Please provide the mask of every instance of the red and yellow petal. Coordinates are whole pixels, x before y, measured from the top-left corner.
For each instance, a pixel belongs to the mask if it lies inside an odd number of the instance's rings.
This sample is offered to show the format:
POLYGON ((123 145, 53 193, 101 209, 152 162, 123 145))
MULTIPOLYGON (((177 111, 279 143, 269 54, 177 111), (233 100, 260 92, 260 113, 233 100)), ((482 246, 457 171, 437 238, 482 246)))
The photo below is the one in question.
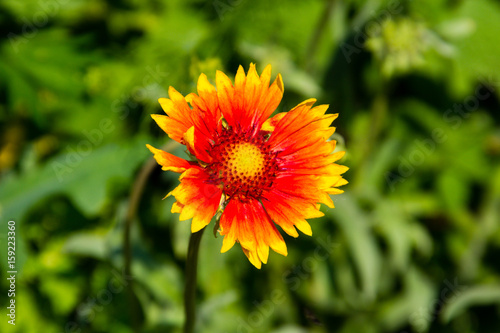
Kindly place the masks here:
POLYGON ((206 143, 205 136, 198 131, 193 125, 184 133, 183 138, 183 142, 189 152, 196 157, 198 161, 201 161, 205 163, 210 163, 212 160, 212 156, 208 153, 208 149, 206 146, 210 144, 206 143))
POLYGON ((198 122, 201 115, 197 109, 191 109, 188 104, 185 97, 172 87, 169 87, 169 98, 161 98, 158 100, 162 108, 167 115, 168 116, 160 115, 152 115, 152 117, 163 130, 173 139, 181 143, 184 134, 187 130, 198 122))
POLYGON ((287 113, 286 112, 282 112, 277 114, 271 118, 267 119, 264 123, 261 128, 262 131, 271 132, 273 132, 274 131, 276 126, 279 122, 287 113))
POLYGON ((146 144, 147 148, 154 154, 154 157, 158 164, 162 165, 162 170, 167 171, 172 171, 180 173, 184 172, 191 167, 190 163, 183 159, 164 151, 155 148, 148 144, 146 144))
POLYGON ((270 247, 276 252, 286 256, 287 252, 286 245, 281 235, 267 214, 260 202, 255 199, 250 199, 247 201, 241 201, 234 199, 229 201, 222 215, 220 223, 221 231, 221 235, 224 235, 223 246, 220 252, 225 252, 231 248, 237 240, 239 242, 245 254, 248 258, 257 268, 261 268, 261 263, 267 263, 270 247))
POLYGON ((275 80, 268 90, 262 93, 262 96, 259 98, 259 102, 257 106, 257 110, 262 110, 261 112, 255 113, 254 124, 257 129, 260 129, 261 124, 263 124, 276 109, 281 101, 284 91, 284 86, 281 75, 279 73, 275 80))
POLYGON ((335 148, 335 142, 326 141, 336 128, 329 127, 338 114, 324 114, 329 106, 323 105, 312 108, 315 100, 311 99, 300 104, 285 115, 275 121, 273 131, 270 138, 271 145, 278 155, 281 168, 274 182, 273 187, 285 193, 299 197, 314 203, 324 203, 329 207, 333 207, 333 202, 328 194, 340 193, 333 188, 346 183, 341 176, 349 168, 333 163, 343 156, 344 152, 332 153, 335 148))
POLYGON ((196 232, 208 225, 215 214, 218 208, 222 192, 218 187, 210 183, 209 175, 201 168, 197 167, 192 167, 184 172, 180 177, 181 184, 166 196, 172 195, 176 198, 177 202, 172 208, 172 212, 180 213, 180 220, 187 220, 192 218, 191 231, 196 232))
POLYGON ((279 104, 283 95, 283 82, 279 74, 273 84, 269 86, 271 69, 268 65, 259 78, 254 65, 252 63, 246 76, 243 69, 240 65, 235 78, 235 82, 234 87, 231 81, 223 72, 219 71, 216 74, 217 94, 221 111, 223 116, 230 126, 238 130, 251 130, 255 131, 260 130, 261 126, 277 107, 279 104))
POLYGON ((193 102, 203 111, 211 114, 217 117, 220 113, 218 106, 218 101, 217 97, 216 88, 209 82, 207 77, 205 74, 201 74, 198 80, 197 87, 198 95, 192 94, 197 97, 193 102))
POLYGON ((295 229, 296 228, 308 236, 312 235, 312 231, 310 226, 306 219, 317 218, 325 215, 319 211, 319 207, 311 200, 306 200, 302 197, 295 196, 293 193, 284 192, 276 188, 264 195, 262 200, 265 208, 271 219, 283 229, 289 236, 297 237, 298 235, 295 229))
POLYGON ((204 134, 207 138, 211 136, 220 128, 221 113, 219 107, 219 102, 217 96, 217 92, 214 86, 210 84, 205 74, 201 74, 198 80, 198 95, 192 93, 185 97, 186 99, 197 112, 200 116, 199 122, 197 122, 197 130, 204 134))

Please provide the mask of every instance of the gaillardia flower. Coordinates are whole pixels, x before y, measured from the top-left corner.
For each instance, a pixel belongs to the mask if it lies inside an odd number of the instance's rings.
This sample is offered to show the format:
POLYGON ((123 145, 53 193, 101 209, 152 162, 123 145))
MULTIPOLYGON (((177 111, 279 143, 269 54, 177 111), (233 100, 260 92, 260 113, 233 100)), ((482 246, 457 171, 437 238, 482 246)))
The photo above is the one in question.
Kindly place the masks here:
POLYGON ((167 115, 151 115, 157 123, 172 139, 186 146, 192 160, 188 161, 148 145, 156 160, 164 169, 180 173, 180 185, 166 196, 174 195, 176 200, 171 211, 180 214, 180 220, 192 219, 191 231, 196 232, 208 225, 215 215, 220 234, 224 236, 221 252, 226 252, 238 241, 251 263, 260 269, 262 262, 267 263, 270 247, 276 252, 286 256, 287 250, 284 240, 275 225, 279 225, 289 236, 298 237, 297 229, 309 236, 313 233, 306 219, 324 216, 319 210, 319 203, 334 207, 330 195, 342 193, 337 187, 348 183, 340 176, 349 168, 333 163, 343 156, 344 152, 333 153, 336 142, 328 140, 335 130, 331 124, 338 114, 325 114, 328 105, 313 106, 315 99, 308 99, 288 112, 279 113, 269 118, 280 102, 284 91, 281 75, 270 85, 271 66, 267 66, 259 77, 252 63, 246 76, 241 65, 237 72, 234 85, 228 77, 219 70, 216 74, 216 87, 210 84, 206 76, 201 73, 197 86, 198 94, 192 93, 184 97, 172 87, 168 88, 170 99, 160 97, 159 102, 167 115))

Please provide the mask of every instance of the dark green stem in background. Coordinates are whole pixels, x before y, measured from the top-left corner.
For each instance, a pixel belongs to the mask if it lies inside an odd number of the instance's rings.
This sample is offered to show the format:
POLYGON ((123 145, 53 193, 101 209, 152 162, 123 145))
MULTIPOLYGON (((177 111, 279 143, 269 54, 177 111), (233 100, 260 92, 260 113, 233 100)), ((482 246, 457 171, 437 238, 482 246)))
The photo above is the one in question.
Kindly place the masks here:
POLYGON ((379 90, 373 100, 371 105, 370 130, 367 135, 365 143, 362 147, 362 157, 359 163, 355 177, 356 182, 363 182, 363 173, 366 169, 380 139, 381 133, 384 128, 388 111, 387 86, 386 82, 382 78, 379 90))
MULTIPOLYGON (((124 274, 127 278, 132 276, 131 268, 132 258, 131 235, 131 231, 134 219, 135 219, 141 198, 146 184, 149 177, 157 165, 156 161, 152 157, 144 163, 135 180, 131 190, 127 211, 124 224, 123 244, 124 266, 124 274)), ((134 332, 138 333, 141 332, 138 314, 139 312, 139 306, 133 292, 133 278, 128 281, 127 288, 130 316, 134 332)), ((166 152, 173 150, 178 143, 174 141, 171 141, 161 148, 166 152)))
POLYGON ((184 294, 185 320, 184 329, 184 333, 193 333, 196 320, 196 296, 197 276, 197 272, 199 247, 205 227, 201 230, 191 234, 189 242, 187 257, 185 277, 186 278, 184 294))
POLYGON ((325 8, 320 19, 317 24, 312 36, 306 53, 305 62, 306 65, 305 68, 308 73, 312 73, 314 70, 314 66, 316 53, 322 36, 327 27, 333 12, 333 8, 336 0, 326 0, 325 3, 325 8))
MULTIPOLYGON (((131 267, 132 258, 131 237, 130 237, 133 221, 136 215, 141 197, 147 180, 156 165, 155 160, 151 157, 143 166, 134 182, 131 192, 125 222, 123 238, 124 268, 124 275, 127 277, 132 277, 131 267)), ((130 312, 130 318, 134 332, 139 333, 140 331, 140 326, 138 314, 139 306, 133 292, 133 286, 134 280, 131 278, 127 286, 128 301, 130 312)))

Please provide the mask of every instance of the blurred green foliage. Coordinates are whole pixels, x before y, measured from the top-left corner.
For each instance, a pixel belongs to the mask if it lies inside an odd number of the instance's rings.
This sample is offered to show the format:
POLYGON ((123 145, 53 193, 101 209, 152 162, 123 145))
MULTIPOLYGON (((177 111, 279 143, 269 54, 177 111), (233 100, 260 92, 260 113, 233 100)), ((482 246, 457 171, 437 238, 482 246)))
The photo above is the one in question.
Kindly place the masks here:
MULTIPOLYGON (((336 210, 325 210, 326 217, 312 221, 313 237, 286 238, 290 254, 286 258, 272 253, 268 265, 257 271, 237 248, 220 255, 222 238, 203 237, 199 271, 199 315, 196 332, 409 332, 500 332, 500 50, 500 5, 494 0, 439 0, 403 1, 317 0, 272 2, 261 0, 168 1, 102 0, 4 0, 0 2, 0 180, 0 267, 4 278, 7 270, 6 221, 16 220, 17 315, 15 327, 7 323, 7 280, 2 278, 0 332, 180 332, 183 322, 182 294, 189 225, 170 212, 173 198, 160 199, 178 184, 177 174, 162 172, 158 166, 148 178, 135 215, 130 216, 131 188, 150 155, 144 143, 161 146, 168 138, 150 119, 151 113, 161 113, 157 98, 166 97, 169 84, 185 94, 195 91, 197 77, 204 72, 213 81, 216 68, 233 74, 239 66, 255 62, 260 71, 268 64, 283 75, 286 92, 278 111, 285 111, 311 96, 340 114, 335 138, 347 153, 342 163, 348 165, 346 193, 335 197, 336 210), (124 268, 124 235, 127 221, 131 222, 131 275, 124 268)), ((173 153, 184 156, 179 146, 173 153)))

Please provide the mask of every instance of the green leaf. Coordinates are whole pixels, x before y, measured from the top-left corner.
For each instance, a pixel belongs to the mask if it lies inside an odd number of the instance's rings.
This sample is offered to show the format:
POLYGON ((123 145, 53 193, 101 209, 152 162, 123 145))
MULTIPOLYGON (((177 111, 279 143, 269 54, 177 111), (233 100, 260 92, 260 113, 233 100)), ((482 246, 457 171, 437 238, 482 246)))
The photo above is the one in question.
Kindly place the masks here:
POLYGON ((407 215, 404 214, 397 202, 393 202, 386 200, 378 203, 376 211, 377 221, 376 227, 379 229, 387 241, 389 248, 389 254, 391 266, 397 269, 398 271, 403 272, 407 269, 411 258, 412 242, 412 222, 407 215))
POLYGON ((107 254, 106 239, 106 235, 100 235, 92 233, 84 232, 86 233, 79 233, 69 236, 63 248, 66 253, 87 256, 92 257, 103 260, 106 258, 107 254))
MULTIPOLYGON (((145 160, 149 154, 145 146, 146 139, 141 137, 125 145, 111 144, 96 148, 90 151, 86 157, 78 153, 77 148, 70 147, 71 151, 67 154, 58 156, 39 168, 20 175, 16 177, 11 177, 5 180, 0 189, 0 218, 5 221, 10 220, 16 221, 18 230, 22 228, 22 222, 25 215, 32 206, 48 196, 58 194, 66 194, 86 216, 95 216, 101 209, 106 201, 106 185, 111 179, 119 178, 132 179, 132 175, 138 164, 145 160)), ((24 252, 17 252, 17 266, 20 271, 26 258, 24 252)), ((24 247, 22 235, 19 231, 16 235, 18 244, 21 249, 24 247)), ((6 265, 5 252, 2 252, 1 265, 6 265)), ((5 247, 7 243, 2 239, 0 246, 5 247)))
POLYGON ((480 286, 475 286, 469 287, 465 290, 452 291, 454 294, 451 299, 445 306, 442 312, 441 318, 446 323, 458 316, 471 307, 481 305, 500 304, 500 285, 482 285, 480 286))
POLYGON ((11 177, 4 182, 0 191, 0 217, 21 220, 30 207, 44 197, 57 193, 63 193, 69 196, 74 202, 86 215, 93 216, 98 213, 104 203, 106 194, 106 183, 113 178, 130 178, 137 165, 149 155, 144 145, 147 141, 142 137, 133 142, 121 145, 111 144, 96 148, 90 151, 87 156, 79 152, 76 147, 68 146, 69 153, 58 156, 39 168, 16 177, 11 177))
POLYGON ((430 323, 428 319, 429 314, 427 310, 432 302, 435 295, 435 285, 416 267, 412 266, 407 269, 406 273, 403 277, 403 291, 382 304, 378 311, 379 319, 387 330, 394 331, 399 327, 403 326, 409 322, 414 326, 417 332, 423 332, 427 330, 430 323))
POLYGON ((328 215, 333 217, 340 228, 345 238, 346 246, 348 246, 360 278, 363 295, 369 301, 374 300, 376 296, 381 269, 381 254, 376 242, 375 236, 371 227, 373 223, 366 213, 360 209, 353 196, 347 193, 344 193, 340 204, 334 209, 326 211, 328 215))

